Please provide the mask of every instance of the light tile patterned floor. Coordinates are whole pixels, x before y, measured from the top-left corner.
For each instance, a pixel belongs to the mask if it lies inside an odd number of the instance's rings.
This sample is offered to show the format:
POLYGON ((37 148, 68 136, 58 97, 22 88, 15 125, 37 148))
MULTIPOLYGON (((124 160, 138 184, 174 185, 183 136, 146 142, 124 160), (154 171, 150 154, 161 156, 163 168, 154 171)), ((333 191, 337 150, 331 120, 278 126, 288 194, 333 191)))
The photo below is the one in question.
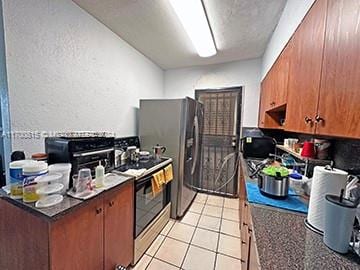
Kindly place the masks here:
POLYGON ((239 200, 204 194, 199 193, 193 203, 189 210, 182 219, 177 221, 171 220, 166 226, 142 258, 135 267, 134 270, 174 270, 178 269, 187 270, 241 270, 241 247, 239 223, 239 200))

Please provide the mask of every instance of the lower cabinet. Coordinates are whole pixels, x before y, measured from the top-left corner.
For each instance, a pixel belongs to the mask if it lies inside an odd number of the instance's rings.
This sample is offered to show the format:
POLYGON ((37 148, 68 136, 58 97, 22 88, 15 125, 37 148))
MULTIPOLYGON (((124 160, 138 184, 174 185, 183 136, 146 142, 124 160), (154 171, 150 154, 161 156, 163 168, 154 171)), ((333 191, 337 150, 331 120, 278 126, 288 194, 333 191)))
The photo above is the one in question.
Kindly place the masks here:
POLYGON ((50 261, 52 270, 62 270, 66 269, 77 270, 97 270, 101 269, 108 270, 113 270, 118 265, 128 266, 131 262, 133 257, 133 218, 134 214, 133 189, 133 183, 128 183, 120 187, 105 193, 101 196, 82 208, 66 216, 53 224, 50 228, 50 261))
POLYGON ((253 227, 250 207, 247 198, 246 187, 245 180, 241 169, 240 171, 239 195, 240 203, 240 226, 241 248, 241 260, 242 270, 256 270, 261 269, 258 257, 258 255, 253 227))
POLYGON ((115 191, 108 194, 104 197, 104 270, 113 270, 117 264, 128 266, 132 261, 134 249, 133 244, 134 243, 133 238, 134 218, 133 185, 128 185, 123 187, 120 191, 115 191))
POLYGON ((6 242, 7 250, 0 250, 0 269, 12 270, 18 269, 41 270, 113 270, 117 264, 127 266, 131 263, 133 256, 134 197, 133 188, 133 182, 129 182, 104 193, 95 198, 86 201, 76 209, 72 210, 55 220, 47 219, 29 212, 5 200, 0 198, 0 209, 8 218, 0 219, 0 242, 6 242))
POLYGON ((53 270, 59 270, 70 269, 75 270, 86 269, 90 270, 103 269, 103 243, 104 238, 103 225, 102 198, 92 200, 88 205, 87 205, 63 217, 54 223, 50 223, 49 237, 50 269, 53 270))

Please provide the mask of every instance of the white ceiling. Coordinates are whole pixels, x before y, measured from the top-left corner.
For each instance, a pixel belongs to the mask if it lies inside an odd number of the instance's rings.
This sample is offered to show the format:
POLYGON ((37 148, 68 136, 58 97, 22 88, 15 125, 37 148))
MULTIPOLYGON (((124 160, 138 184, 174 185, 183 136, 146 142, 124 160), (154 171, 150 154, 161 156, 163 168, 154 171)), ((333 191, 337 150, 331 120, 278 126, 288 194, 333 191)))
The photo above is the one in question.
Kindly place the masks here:
POLYGON ((278 22, 287 0, 203 0, 214 36, 218 51, 217 55, 207 58, 199 57, 179 21, 168 0, 72 0, 104 24, 123 39, 164 69, 229 62, 259 57, 263 55, 268 41, 278 22))

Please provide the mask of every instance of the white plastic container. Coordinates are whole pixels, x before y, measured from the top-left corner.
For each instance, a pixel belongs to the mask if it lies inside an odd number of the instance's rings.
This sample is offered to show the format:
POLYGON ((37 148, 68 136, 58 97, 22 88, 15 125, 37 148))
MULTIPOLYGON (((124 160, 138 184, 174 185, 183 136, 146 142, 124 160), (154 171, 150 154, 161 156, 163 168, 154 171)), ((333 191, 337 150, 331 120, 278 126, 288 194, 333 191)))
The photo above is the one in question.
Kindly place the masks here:
POLYGON ((10 197, 14 199, 22 199, 23 195, 23 166, 27 164, 29 162, 33 162, 30 160, 17 160, 19 161, 14 161, 9 164, 10 178, 10 197))
POLYGON ((37 189, 39 189, 49 185, 56 184, 62 184, 62 180, 63 176, 61 173, 54 173, 52 174, 47 174, 36 177, 35 181, 37 184, 37 189))
POLYGON ((26 203, 36 202, 39 198, 39 196, 36 192, 37 188, 37 183, 35 179, 39 176, 44 175, 48 173, 48 165, 46 162, 40 161, 33 161, 28 163, 23 166, 23 201, 26 203))
POLYGON ((58 183, 62 183, 64 186, 64 188, 61 193, 64 195, 69 188, 70 174, 72 165, 69 163, 58 163, 56 164, 49 165, 49 175, 60 173, 62 176, 61 181, 58 183))

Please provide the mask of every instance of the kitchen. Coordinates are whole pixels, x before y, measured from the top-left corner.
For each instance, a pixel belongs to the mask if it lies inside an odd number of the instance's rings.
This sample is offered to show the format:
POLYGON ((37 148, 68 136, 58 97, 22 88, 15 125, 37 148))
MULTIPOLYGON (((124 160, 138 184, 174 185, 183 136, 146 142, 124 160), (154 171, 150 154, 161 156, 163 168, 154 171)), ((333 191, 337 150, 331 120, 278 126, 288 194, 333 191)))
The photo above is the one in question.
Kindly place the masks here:
POLYGON ((358 190, 358 182, 349 175, 360 175, 359 75, 360 35, 357 27, 360 16, 360 2, 356 0, 269 0, 187 1, 165 0, 154 1, 36 0, 1 0, 1 119, 2 129, 1 152, 4 175, 1 179, 0 206, 0 269, 227 269, 359 269, 359 229, 355 219, 355 207, 346 205, 358 190), (30 181, 22 181, 18 188, 25 200, 11 198, 12 175, 24 159, 32 161, 21 168, 20 180, 30 175, 36 162, 39 183, 63 170, 60 194, 49 195, 59 200, 52 206, 35 207, 45 200, 32 201, 30 181), (281 175, 285 200, 266 196, 275 191, 260 184, 278 177, 279 164, 291 167, 290 175, 281 175), (80 172, 95 182, 80 185, 80 172), (342 197, 337 200, 325 200, 325 193, 342 197), (264 165, 275 171, 275 175, 264 175, 264 165), (92 190, 79 199, 77 189, 92 190), (336 219, 331 215, 332 205, 339 206, 336 219), (204 28, 193 36, 197 22, 204 28), (58 163, 71 164, 71 169, 61 167, 58 163), (296 202, 296 209, 288 201, 296 202))

